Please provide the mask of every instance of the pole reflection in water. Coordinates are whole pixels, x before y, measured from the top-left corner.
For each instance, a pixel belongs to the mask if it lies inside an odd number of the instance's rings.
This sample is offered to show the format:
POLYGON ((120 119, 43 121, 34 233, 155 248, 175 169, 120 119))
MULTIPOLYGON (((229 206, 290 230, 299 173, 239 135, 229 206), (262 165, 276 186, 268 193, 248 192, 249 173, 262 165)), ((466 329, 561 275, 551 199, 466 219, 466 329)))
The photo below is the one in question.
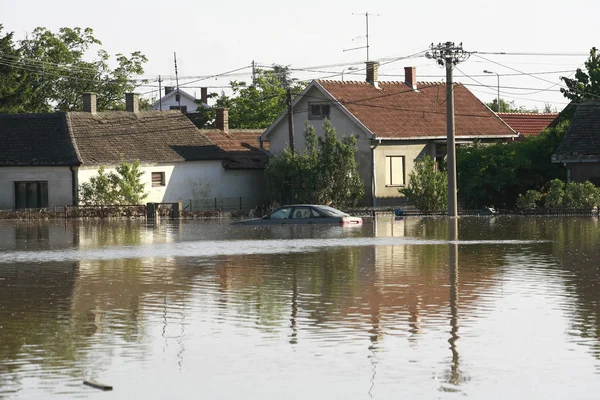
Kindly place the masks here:
POLYGON ((440 390, 451 392, 460 391, 459 385, 469 379, 463 374, 460 368, 460 358, 457 343, 460 336, 458 335, 459 327, 459 302, 460 298, 459 291, 459 275, 458 252, 458 228, 459 222, 458 218, 449 218, 448 227, 448 237, 449 241, 448 248, 449 259, 448 263, 449 273, 450 290, 449 299, 451 316, 450 321, 451 326, 449 343, 452 356, 449 370, 446 374, 444 383, 452 386, 443 386, 440 390))

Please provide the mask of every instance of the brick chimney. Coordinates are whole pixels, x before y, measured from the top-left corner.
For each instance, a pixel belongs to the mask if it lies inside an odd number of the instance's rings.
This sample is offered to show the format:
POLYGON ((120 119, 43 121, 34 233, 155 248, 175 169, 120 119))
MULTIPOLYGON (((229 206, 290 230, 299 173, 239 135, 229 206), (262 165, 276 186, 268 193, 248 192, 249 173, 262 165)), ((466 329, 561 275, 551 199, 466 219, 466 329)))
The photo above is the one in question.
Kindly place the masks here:
POLYGON ((174 89, 174 87, 170 86, 165 86, 165 95, 166 95, 173 91, 174 89))
POLYGON ((416 67, 405 67, 405 84, 409 86, 412 90, 417 90, 417 82, 416 71, 416 67))
POLYGON ((374 61, 370 61, 366 62, 366 81, 374 86, 374 87, 379 88, 378 75, 378 71, 379 63, 374 61))
POLYGON ((208 99, 208 91, 206 87, 202 87, 201 90, 201 100, 204 105, 207 105, 208 99))
POLYGON ((82 97, 83 103, 83 110, 84 112, 88 112, 92 114, 96 114, 96 108, 97 104, 96 93, 87 92, 83 93, 82 97))
POLYGON ((140 112, 139 111, 139 95, 135 93, 127 93, 125 94, 126 98, 126 111, 136 113, 140 112))
POLYGON ((216 117, 215 124, 217 129, 221 130, 226 133, 228 133, 229 129, 228 118, 228 108, 217 108, 216 111, 216 117))

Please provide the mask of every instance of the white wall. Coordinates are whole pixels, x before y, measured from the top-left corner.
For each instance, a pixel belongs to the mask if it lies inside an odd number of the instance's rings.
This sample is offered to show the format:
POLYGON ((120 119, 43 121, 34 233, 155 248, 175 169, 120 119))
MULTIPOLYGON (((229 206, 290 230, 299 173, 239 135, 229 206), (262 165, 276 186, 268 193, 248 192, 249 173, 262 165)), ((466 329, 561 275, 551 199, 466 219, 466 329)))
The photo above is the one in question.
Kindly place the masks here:
POLYGON ((14 181, 48 181, 48 208, 59 207, 72 204, 72 181, 70 167, 37 167, 0 167, 0 209, 14 209, 15 205, 15 192, 14 181))
MULTIPOLYGON (((223 170, 221 159, 213 161, 191 161, 167 164, 144 164, 140 166, 144 174, 141 179, 146 186, 145 191, 149 195, 143 202, 172 202, 214 198, 234 198, 241 197, 250 199, 263 197, 265 192, 264 183, 264 174, 262 170, 223 170), (152 187, 152 172, 165 172, 165 186, 152 187)), ((90 177, 97 175, 97 167, 81 167, 78 172, 79 184, 89 181, 90 177)), ((107 173, 115 170, 115 166, 104 166, 107 173)))
MULTIPOLYGON (((181 102, 181 106, 187 106, 187 112, 196 112, 199 105, 192 99, 182 94, 180 96, 181 102)), ((168 98, 162 100, 162 110, 165 111, 169 110, 171 106, 179 106, 179 102, 176 101, 176 97, 177 96, 173 95, 168 98)), ((152 110, 160 110, 160 106, 159 102, 154 103, 151 107, 152 110)))

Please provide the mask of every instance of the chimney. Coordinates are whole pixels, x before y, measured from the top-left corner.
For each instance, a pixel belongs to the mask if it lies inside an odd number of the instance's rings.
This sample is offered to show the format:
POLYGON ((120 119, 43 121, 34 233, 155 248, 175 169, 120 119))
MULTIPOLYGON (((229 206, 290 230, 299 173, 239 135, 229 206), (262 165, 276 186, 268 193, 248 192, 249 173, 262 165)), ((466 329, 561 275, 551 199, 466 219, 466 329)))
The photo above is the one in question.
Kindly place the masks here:
POLYGON ((379 63, 374 61, 367 61, 366 64, 366 81, 374 86, 374 87, 379 88, 378 77, 378 71, 379 63))
POLYGON ((216 128, 223 131, 223 132, 228 133, 229 129, 228 118, 228 108, 217 108, 216 111, 216 128))
POLYGON ((208 92, 206 87, 202 87, 201 90, 201 100, 204 105, 207 105, 208 99, 208 92))
POLYGON ((405 67, 405 84, 409 86, 412 90, 417 90, 417 88, 416 67, 405 67))
POLYGON ((170 86, 165 86, 165 95, 166 95, 173 91, 174 89, 174 87, 170 86))
POLYGON ((83 103, 83 110, 84 112, 88 112, 92 114, 96 114, 96 107, 97 103, 96 98, 96 93, 87 92, 83 93, 82 97, 83 103))
POLYGON ((127 93, 125 94, 126 98, 126 111, 136 113, 140 112, 139 111, 139 95, 135 93, 127 93))

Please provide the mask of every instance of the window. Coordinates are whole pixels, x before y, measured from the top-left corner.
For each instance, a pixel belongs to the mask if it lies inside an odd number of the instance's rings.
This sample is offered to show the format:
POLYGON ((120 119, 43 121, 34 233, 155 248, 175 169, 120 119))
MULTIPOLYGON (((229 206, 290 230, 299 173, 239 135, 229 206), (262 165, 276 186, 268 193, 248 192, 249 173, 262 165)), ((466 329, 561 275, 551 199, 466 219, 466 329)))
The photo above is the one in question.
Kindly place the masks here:
POLYGON ((170 110, 179 110, 183 113, 187 113, 187 106, 170 106, 170 110))
POLYGON ((405 167, 405 156, 386 156, 386 186, 400 186, 405 185, 405 179, 404 175, 405 167))
POLYGON ((269 218, 272 219, 285 219, 289 218, 292 209, 288 207, 284 207, 277 210, 270 214, 269 218))
POLYGON ((25 182, 15 182, 15 209, 36 208, 44 208, 48 207, 48 181, 27 181, 25 182))
POLYGON ((163 172, 152 172, 152 186, 155 187, 161 186, 165 186, 165 173, 163 172))
POLYGON ((319 103, 309 103, 309 119, 320 119, 329 118, 330 116, 330 106, 329 104, 319 103))

